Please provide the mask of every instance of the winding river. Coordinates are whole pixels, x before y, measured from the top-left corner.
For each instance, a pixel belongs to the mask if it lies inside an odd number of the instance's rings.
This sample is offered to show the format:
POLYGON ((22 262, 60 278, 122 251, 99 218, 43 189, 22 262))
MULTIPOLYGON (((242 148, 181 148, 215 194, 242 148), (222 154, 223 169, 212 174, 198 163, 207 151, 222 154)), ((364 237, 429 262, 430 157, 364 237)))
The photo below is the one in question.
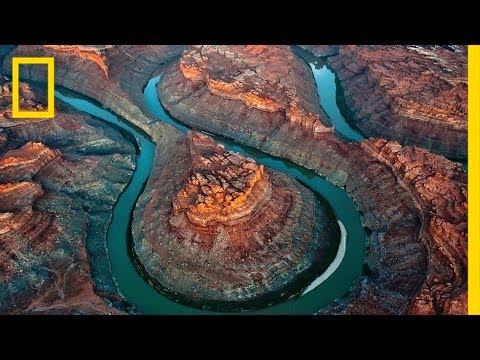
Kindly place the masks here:
MULTIPOLYGON (((225 145, 227 149, 239 152, 266 166, 290 174, 327 200, 334 211, 341 227, 343 236, 335 259, 325 272, 306 289, 302 296, 264 309, 248 312, 248 314, 313 314, 333 300, 344 295, 354 280, 361 274, 364 259, 365 233, 361 224, 358 211, 344 190, 334 186, 312 171, 285 160, 277 158, 227 139, 210 135, 217 141, 225 145)), ((79 110, 113 124, 127 131, 135 137, 140 150, 136 162, 136 168, 130 182, 114 207, 113 216, 107 239, 108 250, 113 274, 120 290, 128 302, 135 305, 138 312, 144 314, 211 314, 215 312, 200 310, 179 304, 161 295, 142 278, 136 270, 130 257, 130 221, 137 200, 148 178, 154 162, 155 146, 148 137, 138 131, 122 119, 81 96, 71 92, 65 93, 55 91, 56 97, 79 110)), ((362 139, 361 135, 351 128, 340 113, 335 98, 335 75, 325 66, 318 70, 311 64, 322 106, 331 118, 336 130, 351 141, 358 141, 362 139)), ((151 78, 144 90, 144 96, 146 103, 159 120, 168 123, 183 132, 190 130, 187 126, 174 119, 167 113, 159 102, 156 88, 161 76, 151 78)))

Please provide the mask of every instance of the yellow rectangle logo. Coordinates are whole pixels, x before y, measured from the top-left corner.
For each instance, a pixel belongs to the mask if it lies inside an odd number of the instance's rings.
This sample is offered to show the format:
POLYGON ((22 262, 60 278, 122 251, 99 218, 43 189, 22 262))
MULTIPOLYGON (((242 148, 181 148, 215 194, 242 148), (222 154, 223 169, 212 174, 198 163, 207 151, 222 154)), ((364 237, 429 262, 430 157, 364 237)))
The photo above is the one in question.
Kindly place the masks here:
POLYGON ((12 81, 13 85, 12 102, 12 118, 54 118, 54 57, 12 57, 12 81), (47 94, 48 102, 46 111, 21 111, 19 107, 19 66, 22 65, 39 65, 37 64, 47 65, 47 94))

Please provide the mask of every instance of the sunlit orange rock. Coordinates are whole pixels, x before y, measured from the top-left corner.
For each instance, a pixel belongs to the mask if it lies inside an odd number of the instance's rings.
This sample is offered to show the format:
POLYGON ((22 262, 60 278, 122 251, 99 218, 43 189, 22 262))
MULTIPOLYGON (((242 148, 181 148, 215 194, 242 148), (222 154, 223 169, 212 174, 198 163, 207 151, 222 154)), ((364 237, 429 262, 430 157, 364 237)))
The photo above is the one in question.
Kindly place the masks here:
MULTIPOLYGON (((185 78, 194 82, 203 81, 211 93, 222 97, 241 101, 249 107, 270 112, 282 112, 286 120, 294 122, 313 133, 317 132, 332 131, 333 129, 322 124, 319 107, 309 103, 303 92, 301 79, 297 73, 301 74, 309 70, 301 60, 296 58, 287 46, 222 46, 204 45, 194 47, 183 54, 179 64, 179 69, 185 78), (219 63, 229 71, 220 72, 216 71, 219 63)), ((305 92, 314 91, 306 86, 305 92)))
MULTIPOLYGON (((44 105, 36 101, 35 94, 31 90, 29 85, 23 82, 19 82, 19 109, 22 111, 45 111, 44 105)), ((12 84, 9 80, 0 86, 0 121, 6 121, 12 118, 12 84)))
POLYGON ((266 200, 267 194, 271 190, 269 178, 262 165, 258 166, 255 162, 231 151, 227 152, 221 146, 216 144, 212 146, 211 140, 200 135, 190 135, 190 143, 192 158, 192 174, 183 189, 179 191, 173 202, 174 213, 185 211, 187 216, 190 221, 204 226, 211 222, 229 223, 249 215, 261 202, 266 200), (208 150, 202 154, 204 147, 208 150))
POLYGON ((252 309, 281 301, 298 293, 326 268, 335 256, 340 235, 338 225, 328 204, 287 175, 264 167, 237 153, 228 150, 205 135, 191 132, 186 136, 181 136, 169 150, 161 149, 163 156, 156 156, 157 162, 135 212, 136 225, 133 229, 136 255, 151 280, 159 290, 183 302, 198 307, 216 309, 222 311, 252 309))
MULTIPOLYGON (((12 48, 3 61, 3 74, 11 74, 13 57, 55 57, 55 84, 74 91, 97 101, 137 126, 154 138, 163 136, 166 130, 161 126, 155 126, 152 115, 149 111, 143 97, 143 90, 147 82, 154 72, 170 60, 179 56, 183 50, 190 46, 183 45, 37 45, 23 45, 12 48)), ((21 65, 20 70, 21 78, 45 83, 47 79, 47 72, 39 66, 32 65, 21 65)))
POLYGON ((93 46, 71 45, 44 45, 46 48, 61 52, 72 54, 86 60, 93 62, 104 72, 105 78, 109 77, 108 65, 106 56, 102 52, 103 49, 108 48, 108 46, 104 47, 93 46))
POLYGON ((397 143, 371 139, 364 142, 362 146, 381 160, 391 166, 400 182, 410 191, 421 214, 424 226, 420 235, 421 239, 429 249, 428 256, 429 265, 427 276, 422 288, 414 299, 409 310, 410 314, 456 314, 462 309, 466 314, 467 304, 467 216, 467 191, 466 176, 461 166, 442 157, 416 147, 403 147, 397 143))
POLYGON ((51 160, 60 156, 60 151, 51 149, 40 143, 34 142, 30 142, 19 148, 5 153, 0 159, 0 182, 11 181, 19 181, 25 179, 30 179, 51 160))
MULTIPOLYGON (((362 143, 345 142, 323 126, 312 132, 313 120, 297 109, 318 109, 310 112, 319 114, 322 121, 328 119, 320 108, 312 74, 285 56, 281 60, 251 55, 251 69, 262 69, 263 79, 281 67, 276 61, 283 62, 283 78, 275 85, 258 79, 258 93, 269 94, 269 98, 283 104, 279 99, 289 98, 287 92, 297 95, 298 101, 291 104, 286 112, 273 112, 248 105, 230 95, 212 93, 204 80, 190 81, 176 63, 166 70, 158 89, 159 98, 170 114, 193 127, 230 138, 278 157, 285 158, 325 176, 328 181, 346 190, 357 206, 366 234, 364 273, 353 285, 348 294, 320 311, 329 314, 375 314, 466 313, 466 258, 465 247, 467 242, 465 202, 466 194, 466 177, 460 165, 424 150, 383 140, 367 140, 362 143), (288 79, 296 79, 287 88, 280 85, 288 79), (276 95, 275 88, 284 90, 284 97, 276 95)), ((223 81, 232 76, 233 60, 245 53, 262 52, 261 48, 255 47, 253 52, 242 47, 214 47, 215 51, 205 47, 191 52, 212 55, 206 59, 200 58, 191 61, 223 81)), ((420 83, 418 101, 432 98, 432 93, 441 94, 444 89, 437 78, 430 83, 420 83)), ((366 100, 357 105, 373 117, 381 109, 382 101, 370 108, 366 100)), ((430 134, 441 134, 444 128, 438 122, 429 120, 430 132, 422 139, 430 139, 430 134)), ((368 91, 362 84, 360 75, 358 84, 352 82, 349 86, 350 91, 368 91)), ((463 146, 462 140, 457 144, 446 135, 448 147, 456 151, 463 146)), ((463 71, 453 63, 451 80, 463 71)), ((402 81, 402 75, 392 68, 392 80, 402 81)), ((461 90, 463 81, 460 75, 454 86, 461 90)), ((357 73, 357 64, 349 63, 351 73, 357 73)), ((383 67, 380 57, 378 66, 372 58, 372 67, 383 67)), ((398 70, 411 66, 397 62, 398 70)), ((429 59, 418 64, 431 66, 429 59)), ((443 106, 447 108, 454 102, 448 101, 443 106)), ((436 77, 426 72, 427 78, 436 77)), ((405 74, 404 80, 411 75, 405 74)))

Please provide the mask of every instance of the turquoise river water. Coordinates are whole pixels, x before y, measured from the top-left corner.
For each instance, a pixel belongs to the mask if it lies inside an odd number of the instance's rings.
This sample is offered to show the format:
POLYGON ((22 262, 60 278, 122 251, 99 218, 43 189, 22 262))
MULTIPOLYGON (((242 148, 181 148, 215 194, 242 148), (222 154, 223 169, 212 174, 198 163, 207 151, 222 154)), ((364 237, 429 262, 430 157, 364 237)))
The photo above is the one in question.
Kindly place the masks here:
MULTIPOLYGON (((215 312, 200 310, 179 304, 161 295, 143 279, 135 269, 130 256, 130 222, 136 202, 150 173, 154 160, 155 146, 148 137, 131 126, 127 122, 105 109, 79 95, 74 97, 70 91, 67 96, 56 90, 56 97, 79 110, 122 128, 135 137, 140 151, 136 161, 136 168, 130 182, 115 206, 107 240, 108 250, 113 274, 120 290, 128 302, 135 305, 138 312, 144 314, 215 314, 215 312)), ((300 297, 263 309, 247 312, 243 314, 313 314, 333 300, 344 295, 355 279, 361 274, 364 259, 365 233, 360 221, 359 213, 353 203, 344 190, 334 186, 312 171, 285 160, 280 159, 221 137, 211 136, 217 141, 225 145, 227 149, 239 152, 266 166, 290 174, 327 200, 335 212, 337 219, 343 223, 347 233, 346 249, 342 260, 334 272, 317 287, 300 297)), ((335 99, 335 75, 325 67, 318 69, 311 65, 314 74, 322 106, 330 117, 336 130, 351 141, 358 141, 362 139, 361 135, 351 128, 340 113, 335 99)), ((171 117, 164 109, 158 99, 156 88, 161 76, 157 76, 150 80, 144 90, 144 98, 151 111, 155 114, 159 121, 163 121, 183 132, 188 131, 188 127, 171 117)))

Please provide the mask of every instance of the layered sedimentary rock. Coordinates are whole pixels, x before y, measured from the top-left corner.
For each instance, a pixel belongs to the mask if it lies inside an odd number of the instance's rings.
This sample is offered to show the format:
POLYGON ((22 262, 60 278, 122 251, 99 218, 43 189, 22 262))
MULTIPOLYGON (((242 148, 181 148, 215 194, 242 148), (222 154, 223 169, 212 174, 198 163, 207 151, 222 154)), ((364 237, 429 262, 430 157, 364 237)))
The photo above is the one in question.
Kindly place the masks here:
POLYGON ((466 296, 467 258, 467 196, 466 175, 459 164, 453 163, 442 157, 416 147, 403 147, 396 142, 369 139, 363 143, 362 147, 393 169, 399 181, 412 196, 423 217, 423 237, 429 250, 429 262, 427 277, 420 291, 410 305, 409 312, 415 314, 425 314, 448 313, 465 314, 467 310, 466 296))
POLYGON ((180 137, 157 162, 145 193, 140 200, 135 216, 142 213, 143 227, 134 225, 135 251, 146 272, 162 291, 178 300, 203 308, 212 308, 224 311, 256 308, 280 301, 299 292, 326 268, 335 256, 340 236, 338 224, 328 205, 288 175, 264 167, 237 153, 229 151, 206 136, 191 132, 180 137))
MULTIPOLYGON (((340 142, 330 131, 314 133, 312 126, 298 126, 309 121, 291 121, 287 113, 291 106, 292 92, 288 93, 287 88, 296 89, 297 107, 303 108, 302 113, 318 114, 320 122, 328 129, 328 121, 318 105, 316 90, 309 71, 290 71, 280 74, 264 76, 275 57, 266 61, 260 56, 253 62, 247 63, 243 52, 238 56, 241 67, 231 63, 231 59, 216 58, 216 66, 201 66, 206 75, 230 85, 236 84, 229 69, 239 70, 238 75, 246 77, 248 68, 258 77, 248 89, 280 106, 278 111, 266 111, 248 101, 251 97, 230 92, 222 94, 223 87, 214 95, 206 84, 206 79, 192 81, 184 77, 178 63, 171 67, 165 74, 159 90, 160 98, 169 111, 176 117, 192 126, 230 137, 274 155, 286 158, 326 176, 329 181, 346 189, 355 201, 362 215, 362 221, 368 234, 365 273, 353 287, 348 297, 323 311, 332 313, 464 313, 466 304, 466 276, 461 270, 455 270, 453 278, 445 268, 461 269, 458 252, 448 250, 448 256, 438 256, 442 251, 430 253, 433 235, 443 233, 435 240, 462 250, 466 243, 466 236, 451 219, 448 211, 436 216, 440 219, 430 233, 424 230, 432 217, 426 218, 423 209, 426 205, 416 200, 411 182, 403 181, 402 168, 396 170, 391 160, 386 161, 371 147, 340 142), (285 94, 274 96, 272 81, 284 84, 285 94), (444 234, 456 239, 453 246, 444 234), (296 78, 285 81, 281 77, 296 78), (456 225, 442 227, 444 223, 456 225)), ((10 56, 56 56, 57 83, 96 99, 148 133, 158 145, 155 172, 159 174, 163 165, 158 148, 174 150, 171 140, 178 137, 178 133, 150 118, 142 97, 142 89, 151 75, 170 59, 175 58, 185 47, 126 46, 98 49, 99 53, 105 55, 105 63, 108 68, 108 80, 98 64, 87 59, 78 62, 79 55, 72 51, 40 47, 20 46, 4 60, 4 70, 10 71, 10 56)), ((151 192, 157 191, 153 185, 148 184, 134 220, 135 233, 141 240, 145 224, 143 210, 151 192)), ((463 180, 453 180, 446 176, 441 180, 446 188, 464 186, 463 180)), ((413 161, 427 165, 420 167, 422 173, 428 172, 430 162, 439 162, 438 158, 423 158, 413 161)), ((46 75, 32 67, 25 76, 44 81, 46 75)), ((275 47, 287 62, 294 62, 286 49, 275 47)), ((440 168, 435 167, 433 171, 441 173, 453 163, 441 163, 440 168)), ((452 202, 459 201, 456 196, 450 198, 449 191, 445 198, 452 202)), ((241 52, 235 47, 229 47, 229 53, 241 52)), ((181 183, 175 191, 182 189, 186 183, 181 183)), ((401 151, 412 151, 408 146, 401 151)), ((467 214, 459 213, 462 220, 467 214)), ((451 49, 458 53, 463 52, 459 49, 451 49)), ((0 150, 2 141, 0 132, 0 150)))
MULTIPOLYGON (((118 196, 128 181, 134 167, 135 147, 117 131, 92 118, 57 108, 55 118, 42 120, 28 119, 11 119, 11 84, 7 82, 0 93, 0 186, 0 313, 49 314, 93 314, 122 313, 114 306, 126 309, 112 277, 106 249, 106 230, 111 217, 112 208, 118 196)), ((20 83, 20 104, 30 104, 33 111, 42 109, 27 84, 20 83)))
POLYGON ((69 56, 74 56, 78 61, 81 65, 85 61, 94 63, 101 69, 104 74, 106 79, 108 79, 109 75, 107 58, 104 54, 104 51, 111 47, 107 46, 90 46, 68 45, 45 45, 45 48, 53 50, 60 53, 64 53, 69 56))
POLYGON ((204 46, 195 46, 183 55, 178 69, 184 78, 196 82, 204 83, 210 93, 226 99, 240 101, 248 107, 261 110, 274 121, 278 121, 278 115, 293 124, 297 123, 314 134, 334 130, 323 125, 320 118, 328 119, 318 104, 317 98, 310 95, 315 93, 315 88, 312 83, 303 80, 309 76, 310 69, 285 46, 220 46, 206 45, 204 46), (217 72, 217 63, 221 63, 225 71, 217 72))
MULTIPOLYGON (((212 92, 207 76, 185 76, 180 62, 171 65, 166 71, 158 89, 160 101, 172 115, 191 126, 226 136, 276 156, 282 157, 314 170, 336 185, 345 188, 357 205, 367 234, 367 249, 364 275, 354 284, 348 296, 322 311, 328 313, 370 314, 375 313, 466 313, 466 292, 465 253, 467 237, 463 225, 467 220, 464 203, 465 177, 458 165, 428 152, 389 143, 385 150, 393 146, 397 155, 387 161, 372 140, 361 144, 341 142, 331 131, 313 132, 300 121, 291 121, 284 110, 268 111, 245 101, 238 95, 233 97, 229 88, 224 95, 217 89, 212 92), (453 248, 443 255, 443 250, 434 250, 438 243, 453 248), (442 206, 438 206, 441 194, 445 200, 442 206), (434 182, 419 180, 433 176, 434 182), (427 197, 426 203, 417 199, 427 197), (442 194, 443 189, 450 189, 442 194)), ((298 85, 297 95, 306 99, 297 103, 319 106, 312 77, 309 72, 297 72, 296 67, 285 64, 282 76, 295 78, 294 87, 298 85)), ((214 57, 215 62, 209 63, 209 57, 201 58, 199 69, 218 78, 223 78, 231 73, 231 62, 239 47, 222 48, 216 53, 225 55, 214 57)), ((275 74, 255 73, 251 82, 262 84, 265 78, 275 79, 275 74)), ((269 62, 259 55, 254 63, 268 73, 269 62)), ((279 98, 273 91, 271 97, 269 83, 261 93, 274 103, 279 98)), ((187 55, 203 51, 197 48, 187 55)), ((318 113, 323 122, 324 113, 319 110, 318 113)), ((303 112, 311 112, 312 107, 307 107, 303 112)), ((284 62, 289 63, 288 56, 283 56, 284 62)))
POLYGON ((467 57, 461 47, 453 48, 418 46, 385 46, 341 46, 338 56, 329 58, 328 62, 336 72, 342 92, 340 102, 344 104, 344 111, 348 119, 366 135, 395 140, 405 145, 417 145, 450 158, 465 159, 467 155, 467 57))
MULTIPOLYGON (((12 119, 12 83, 5 80, 2 75, 0 79, 0 119, 12 119)), ((34 93, 30 89, 29 85, 19 82, 19 109, 23 111, 45 111, 44 106, 40 103, 37 102, 34 93)))

